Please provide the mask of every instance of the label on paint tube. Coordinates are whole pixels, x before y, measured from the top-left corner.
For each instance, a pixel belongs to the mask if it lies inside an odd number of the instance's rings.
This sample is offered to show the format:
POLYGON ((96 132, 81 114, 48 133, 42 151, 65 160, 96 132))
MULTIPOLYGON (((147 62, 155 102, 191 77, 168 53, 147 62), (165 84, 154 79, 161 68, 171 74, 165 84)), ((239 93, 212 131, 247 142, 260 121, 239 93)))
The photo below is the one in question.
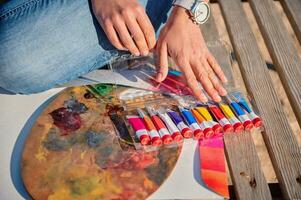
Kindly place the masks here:
POLYGON ((253 111, 249 113, 249 116, 252 120, 256 118, 259 118, 253 111))
POLYGON ((158 131, 161 138, 166 135, 170 135, 169 131, 165 128, 162 128, 158 131))
POLYGON ((177 126, 181 131, 185 128, 189 128, 188 127, 184 122, 179 122, 177 125, 177 126))
POLYGON ((150 130, 149 133, 150 137, 152 138, 156 137, 160 137, 157 131, 155 130, 150 130))
POLYGON ((190 127, 192 130, 196 130, 200 129, 200 127, 197 123, 192 123, 191 125, 190 123, 190 127))
POLYGON ((141 136, 144 135, 148 135, 148 131, 145 129, 141 129, 137 131, 136 132, 136 136, 140 139, 141 136))
POLYGON ((223 126, 230 124, 230 122, 225 118, 221 118, 223 119, 219 120, 220 125, 223 126))
POLYGON ((231 124, 233 125, 237 123, 241 123, 240 122, 236 117, 232 117, 228 119, 231 124))
POLYGON ((250 120, 248 116, 244 114, 245 115, 242 115, 238 116, 240 121, 243 123, 246 121, 249 121, 250 120))
POLYGON ((204 130, 207 128, 211 128, 211 126, 209 122, 205 121, 204 121, 200 124, 199 124, 201 129, 204 130))
POLYGON ((212 120, 208 121, 208 122, 210 125, 212 127, 217 124, 218 124, 218 123, 212 120))

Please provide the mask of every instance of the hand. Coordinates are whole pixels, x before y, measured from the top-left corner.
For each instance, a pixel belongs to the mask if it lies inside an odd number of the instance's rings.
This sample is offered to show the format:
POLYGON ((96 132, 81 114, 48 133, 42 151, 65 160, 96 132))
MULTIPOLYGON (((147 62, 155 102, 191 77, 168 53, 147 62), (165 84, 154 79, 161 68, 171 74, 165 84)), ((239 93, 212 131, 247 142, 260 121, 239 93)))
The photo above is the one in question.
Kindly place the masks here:
POLYGON ((175 7, 172 12, 165 26, 161 32, 157 43, 156 50, 159 57, 158 60, 158 65, 160 68, 157 75, 157 81, 161 82, 166 78, 168 71, 168 54, 173 59, 180 68, 186 79, 188 85, 196 97, 203 102, 207 102, 207 98, 198 86, 198 81, 200 82, 205 90, 212 99, 217 102, 221 101, 220 95, 224 96, 224 95, 228 94, 220 82, 226 83, 227 80, 219 65, 208 49, 206 45, 201 32, 199 26, 193 23, 185 9, 180 7, 175 7))
POLYGON ((141 55, 147 55, 151 49, 155 46, 156 41, 154 29, 143 7, 135 0, 92 0, 93 11, 97 19, 107 36, 110 41, 117 49, 122 50, 129 50, 133 54, 138 56, 141 55))

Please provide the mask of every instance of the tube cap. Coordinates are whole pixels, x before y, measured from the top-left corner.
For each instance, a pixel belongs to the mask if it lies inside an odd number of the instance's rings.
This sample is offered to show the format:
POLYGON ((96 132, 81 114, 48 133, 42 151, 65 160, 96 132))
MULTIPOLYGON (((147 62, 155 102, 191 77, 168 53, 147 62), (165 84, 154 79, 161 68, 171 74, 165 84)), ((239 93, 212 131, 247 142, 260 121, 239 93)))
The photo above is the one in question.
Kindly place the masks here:
POLYGON ((222 125, 216 124, 212 127, 212 131, 213 130, 215 134, 218 134, 222 132, 223 130, 221 126, 222 125))
POLYGON ((210 128, 206 128, 202 131, 204 132, 204 136, 207 138, 211 138, 214 134, 214 131, 210 128))
POLYGON ((233 132, 234 130, 233 126, 229 124, 225 124, 227 125, 223 126, 223 129, 225 133, 233 132))
POLYGON ((179 142, 183 140, 183 137, 180 132, 176 132, 172 134, 172 137, 174 141, 179 142))
POLYGON ((158 146, 162 145, 162 141, 160 137, 153 137, 151 140, 153 146, 158 146))
POLYGON ((172 141, 172 139, 170 135, 165 135, 161 138, 163 142, 163 144, 167 145, 171 143, 172 141))
POLYGON ((234 132, 238 133, 243 131, 244 129, 244 127, 242 123, 240 122, 238 122, 233 125, 234 131, 234 132))
POLYGON ((257 117, 252 120, 252 121, 255 127, 261 127, 263 123, 262 124, 262 120, 258 117, 257 117))
POLYGON ((149 144, 150 140, 151 140, 149 136, 147 135, 144 135, 140 136, 140 142, 142 145, 146 145, 149 144))
POLYGON ((194 139, 198 140, 202 138, 203 136, 204 138, 204 134, 201 129, 196 129, 194 132, 194 139))
POLYGON ((254 126, 252 122, 249 120, 248 120, 244 122, 243 125, 244 126, 246 131, 250 131, 254 126))
POLYGON ((181 129, 183 130, 181 131, 184 138, 190 138, 191 137, 193 133, 192 132, 189 128, 183 128, 185 129, 181 129))

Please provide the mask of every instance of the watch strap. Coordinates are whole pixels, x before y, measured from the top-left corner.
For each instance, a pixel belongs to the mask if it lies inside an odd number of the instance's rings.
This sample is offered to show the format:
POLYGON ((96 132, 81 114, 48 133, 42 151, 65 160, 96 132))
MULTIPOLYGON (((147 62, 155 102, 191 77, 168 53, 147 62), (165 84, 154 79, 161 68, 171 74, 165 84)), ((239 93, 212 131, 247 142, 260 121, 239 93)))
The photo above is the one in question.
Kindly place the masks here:
POLYGON ((197 0, 174 0, 173 3, 173 5, 181 6, 182 7, 190 11, 191 11, 193 7, 197 0))

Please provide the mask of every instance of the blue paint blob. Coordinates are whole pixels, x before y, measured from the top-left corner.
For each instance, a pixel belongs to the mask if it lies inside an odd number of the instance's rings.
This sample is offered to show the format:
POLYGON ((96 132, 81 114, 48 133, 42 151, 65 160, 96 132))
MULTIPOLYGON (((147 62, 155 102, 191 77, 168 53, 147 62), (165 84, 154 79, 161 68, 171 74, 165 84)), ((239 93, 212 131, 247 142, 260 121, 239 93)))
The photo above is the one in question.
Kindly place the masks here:
POLYGON ((71 146, 75 144, 77 140, 76 139, 75 137, 66 138, 64 137, 60 137, 57 133, 50 131, 47 135, 46 139, 42 143, 44 147, 48 150, 53 151, 63 151, 68 150, 71 146))
POLYGON ((103 139, 102 135, 91 131, 90 131, 86 134, 86 138, 87 144, 88 146, 94 148, 98 146, 103 139))
POLYGON ((77 102, 79 101, 75 99, 71 99, 66 101, 65 100, 64 104, 67 109, 74 113, 80 114, 85 113, 88 109, 88 107, 83 103, 77 102))

